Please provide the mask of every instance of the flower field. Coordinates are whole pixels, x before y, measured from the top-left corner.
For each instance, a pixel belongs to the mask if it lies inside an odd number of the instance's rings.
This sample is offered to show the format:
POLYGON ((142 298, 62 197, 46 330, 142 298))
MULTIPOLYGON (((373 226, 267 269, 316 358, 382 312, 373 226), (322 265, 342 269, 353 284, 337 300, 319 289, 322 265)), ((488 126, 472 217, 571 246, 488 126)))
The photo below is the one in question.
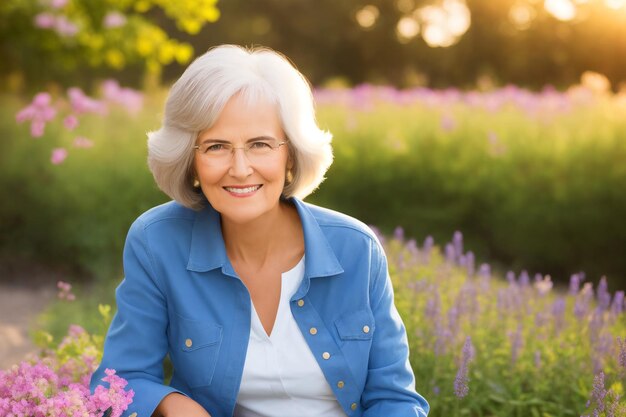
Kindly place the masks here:
POLYGON ((605 279, 595 288, 582 273, 572 275, 569 287, 554 288, 550 277, 524 271, 508 271, 506 278, 492 275, 489 264, 475 265, 473 252, 464 252, 462 234, 455 233, 453 241, 442 249, 433 245, 432 238, 427 238, 422 246, 411 239, 405 240, 399 228, 395 236, 385 242, 398 307, 407 327, 411 350, 411 360, 416 376, 418 389, 430 402, 432 415, 443 416, 609 416, 614 417, 626 415, 626 402, 623 398, 626 367, 626 319, 624 315, 624 291, 609 294, 605 279))
MULTIPOLYGON (((572 276, 569 287, 555 289, 549 276, 509 271, 505 278, 493 275, 487 263, 477 265, 473 252, 465 251, 461 233, 455 233, 453 241, 441 248, 428 236, 422 244, 406 238, 399 227, 391 239, 379 235, 387 254, 398 308, 407 328, 412 362, 419 391, 429 400, 432 416, 507 416, 593 416, 616 417, 626 415, 626 402, 623 398, 626 369, 626 319, 624 313, 624 291, 609 294, 605 279, 596 288, 580 273, 572 276)), ((38 332, 39 343, 44 349, 41 357, 0 373, 0 417, 16 415, 56 416, 59 409, 89 412, 111 408, 116 417, 132 399, 132 394, 124 391, 125 382, 112 373, 109 394, 97 393, 91 398, 85 390, 101 353, 104 327, 93 308, 93 299, 71 303, 74 295, 67 284, 61 282, 59 296, 62 300, 52 311, 59 327, 59 317, 81 317, 76 311, 81 309, 98 330, 92 336, 76 325, 71 325, 68 334, 58 346, 47 332, 38 332), (44 409, 41 414, 18 414, 22 409, 33 413, 44 409)), ((98 308, 107 323, 111 315, 108 305, 98 308)))
MULTIPOLYGON (((431 415, 501 417, 626 416, 623 385, 626 372, 626 326, 624 315, 626 213, 626 94, 612 94, 594 77, 564 93, 548 89, 538 93, 511 87, 486 92, 418 89, 402 91, 384 87, 315 90, 320 124, 334 134, 335 161, 321 187, 308 201, 343 211, 380 228, 396 293, 396 302, 407 327, 418 390, 431 402, 431 415), (419 243, 404 236, 432 236, 419 243), (436 246, 452 237, 452 243, 436 246)), ((0 145, 0 256, 3 261, 33 260, 69 266, 78 275, 90 274, 99 279, 78 291, 76 302, 66 283, 59 286, 61 300, 42 317, 41 334, 42 357, 0 373, 0 416, 35 407, 76 407, 89 413, 106 406, 85 392, 85 381, 98 359, 105 328, 93 305, 112 303, 113 287, 120 277, 121 247, 129 224, 141 212, 166 200, 154 185, 145 163, 145 131, 158 127, 163 92, 140 96, 113 83, 103 85, 101 101, 75 89, 65 94, 40 95, 31 100, 8 95, 0 97, 0 129, 5 133, 0 145)), ((131 397, 123 391, 123 383, 112 374, 111 408, 118 414, 131 397)))

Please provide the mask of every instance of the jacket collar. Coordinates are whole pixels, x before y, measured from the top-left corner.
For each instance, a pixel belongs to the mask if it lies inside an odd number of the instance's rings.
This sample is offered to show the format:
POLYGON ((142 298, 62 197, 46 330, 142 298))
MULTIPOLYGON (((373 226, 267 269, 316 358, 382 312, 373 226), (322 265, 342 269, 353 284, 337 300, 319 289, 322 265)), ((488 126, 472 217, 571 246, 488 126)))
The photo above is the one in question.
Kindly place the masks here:
MULTIPOLYGON (((233 277, 237 276, 227 256, 220 223, 220 215, 207 203, 204 209, 198 212, 194 221, 191 239, 191 245, 187 269, 191 271, 200 272, 221 268, 223 273, 233 277)), ((304 202, 296 198, 291 198, 286 201, 292 202, 296 208, 300 217, 303 228, 305 249, 305 277, 311 278, 338 275, 344 271, 320 226, 316 219, 304 202)))

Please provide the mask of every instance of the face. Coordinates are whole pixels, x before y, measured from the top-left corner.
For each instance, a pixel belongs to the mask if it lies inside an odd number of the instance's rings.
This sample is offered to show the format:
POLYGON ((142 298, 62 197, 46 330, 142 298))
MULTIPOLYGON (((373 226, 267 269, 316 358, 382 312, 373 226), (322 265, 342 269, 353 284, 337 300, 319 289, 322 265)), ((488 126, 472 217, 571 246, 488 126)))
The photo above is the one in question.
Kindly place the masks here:
POLYGON ((242 148, 246 146, 250 147, 265 146, 254 142, 260 141, 277 144, 286 140, 276 106, 263 101, 249 105, 238 94, 228 101, 219 117, 211 127, 199 133, 196 144, 204 147, 211 145, 211 150, 218 150, 227 146, 238 148, 224 160, 218 163, 208 155, 199 150, 194 153, 194 168, 202 190, 212 207, 221 214, 223 220, 243 224, 279 213, 279 199, 284 187, 286 172, 291 166, 287 145, 283 145, 268 152, 261 158, 252 157, 253 150, 249 151, 251 160, 242 148))

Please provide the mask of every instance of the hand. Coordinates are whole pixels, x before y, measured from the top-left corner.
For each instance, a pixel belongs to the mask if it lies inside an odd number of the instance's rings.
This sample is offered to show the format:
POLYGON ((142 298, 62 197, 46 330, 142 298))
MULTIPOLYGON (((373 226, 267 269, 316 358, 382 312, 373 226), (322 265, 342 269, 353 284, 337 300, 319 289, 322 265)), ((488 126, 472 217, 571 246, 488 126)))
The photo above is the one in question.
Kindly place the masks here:
POLYGON ((197 402, 186 396, 178 393, 171 393, 164 397, 157 407, 151 417, 211 417, 209 413, 199 404, 197 402))

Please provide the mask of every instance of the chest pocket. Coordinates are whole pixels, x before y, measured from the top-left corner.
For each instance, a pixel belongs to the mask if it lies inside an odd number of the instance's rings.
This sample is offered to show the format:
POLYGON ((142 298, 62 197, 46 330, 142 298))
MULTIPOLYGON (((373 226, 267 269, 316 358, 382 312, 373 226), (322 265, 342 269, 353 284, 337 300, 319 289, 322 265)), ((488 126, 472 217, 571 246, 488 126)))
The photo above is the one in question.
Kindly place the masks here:
POLYGON ((358 341, 360 340, 367 341, 372 339, 375 327, 372 311, 365 309, 360 310, 348 313, 335 321, 335 326, 341 341, 358 341))
POLYGON ((186 319, 178 317, 177 323, 173 323, 171 345, 171 355, 176 374, 192 388, 210 385, 213 377, 220 350, 222 338, 222 326, 209 322, 186 319))

